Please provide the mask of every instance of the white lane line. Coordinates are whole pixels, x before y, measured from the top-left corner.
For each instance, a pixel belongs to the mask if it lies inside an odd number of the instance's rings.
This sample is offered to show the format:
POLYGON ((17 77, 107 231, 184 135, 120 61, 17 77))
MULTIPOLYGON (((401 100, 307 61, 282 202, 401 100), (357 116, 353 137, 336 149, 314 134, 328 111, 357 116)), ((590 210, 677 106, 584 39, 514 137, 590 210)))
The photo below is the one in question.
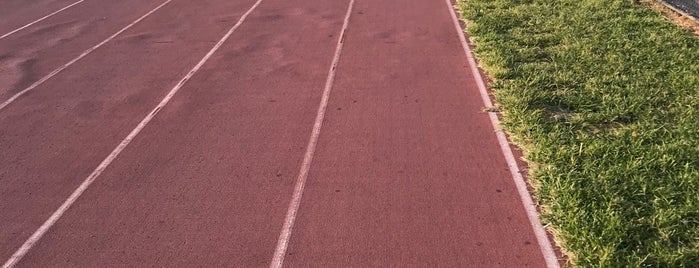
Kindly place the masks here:
POLYGON ((167 0, 150 11, 120 30, 98 44, 88 49, 78 56, 67 63, 58 68, 54 70, 50 73, 23 90, 17 93, 7 100, 0 104, 0 111, 6 107, 20 97, 43 83, 67 68, 73 64, 86 56, 92 52, 105 44, 110 41, 117 36, 130 28, 150 15, 155 12, 159 9, 172 1, 173 0, 167 0))
MULTIPOLYGON (((524 207, 530 223, 533 229, 547 266, 550 268, 559 268, 560 266, 556 255, 552 248, 551 243, 544 228, 539 220, 536 206, 527 188, 526 182, 521 174, 517 163, 506 136, 502 129, 499 129, 500 124, 499 119, 495 113, 489 112, 489 117, 495 131, 499 145, 504 156, 524 207)), ((450 0, 445 0, 446 4, 459 36, 462 46, 467 58, 472 74, 476 81, 482 100, 486 107, 491 107, 492 103, 489 96, 482 76, 479 71, 470 46, 466 40, 463 30, 460 25, 450 0)))
POLYGON ((97 178, 130 143, 171 99, 181 88, 209 59, 244 21, 248 16, 263 0, 257 0, 241 17, 238 21, 192 69, 176 84, 160 102, 130 133, 97 167, 63 203, 32 235, 10 258, 1 268, 10 268, 17 264, 22 258, 62 216, 82 194, 97 178))
POLYGON ((85 0, 80 0, 78 1, 73 3, 65 7, 45 16, 38 19, 32 22, 14 30, 1 36, 0 35, 0 39, 2 39, 11 35, 32 25, 50 17, 67 9, 80 3, 84 1, 85 0))
POLYGON ((349 21, 355 0, 350 0, 341 31, 338 39, 334 56, 328 74, 320 103, 318 109, 311 135, 306 149, 304 157, 296 182, 293 193, 273 257, 269 268, 281 268, 283 264, 284 259, 302 197, 309 171, 315 151, 317 142, 319 136, 335 77, 336 71, 340 58, 349 21))

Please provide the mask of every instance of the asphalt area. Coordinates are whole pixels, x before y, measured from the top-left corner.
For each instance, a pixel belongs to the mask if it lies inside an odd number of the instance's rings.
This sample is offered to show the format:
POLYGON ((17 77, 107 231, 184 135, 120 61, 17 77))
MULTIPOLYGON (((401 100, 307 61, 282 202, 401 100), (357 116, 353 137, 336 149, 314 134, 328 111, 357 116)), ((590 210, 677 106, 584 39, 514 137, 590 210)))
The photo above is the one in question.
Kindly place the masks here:
POLYGON ((235 0, 123 0, 1 0, 0 7, 0 173, 0 255, 5 267, 203 267, 557 267, 558 263, 503 133, 496 129, 497 115, 482 111, 490 102, 468 47, 459 30, 450 3, 443 0, 235 0))

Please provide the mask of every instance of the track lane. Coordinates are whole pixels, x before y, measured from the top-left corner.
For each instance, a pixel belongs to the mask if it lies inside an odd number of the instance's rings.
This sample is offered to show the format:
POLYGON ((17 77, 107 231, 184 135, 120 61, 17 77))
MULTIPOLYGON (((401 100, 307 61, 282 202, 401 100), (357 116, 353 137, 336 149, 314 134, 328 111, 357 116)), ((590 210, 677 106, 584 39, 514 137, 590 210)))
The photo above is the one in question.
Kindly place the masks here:
POLYGON ((347 1, 265 0, 232 37, 136 138, 22 261, 19 266, 43 266, 51 264, 91 267, 130 265, 179 266, 266 266, 273 251, 294 180, 324 83, 346 7, 347 1))
POLYGON ((29 23, 63 8, 78 0, 34 0, 30 1, 24 0, 4 0, 0 2, 0 28, 0 36, 12 31, 29 23))
POLYGON ((291 267, 545 267, 545 262, 525 213, 487 114, 481 111, 483 104, 450 17, 442 1, 357 0, 355 11, 350 24, 338 73, 304 195, 286 256, 285 265, 291 267))
POLYGON ((174 1, 121 36, 41 86, 0 113, 0 157, 6 161, 0 168, 0 212, 3 216, 0 226, 0 258, 6 259, 41 225, 78 185, 164 95, 211 47, 254 1, 226 2, 212 0, 193 3, 186 1, 174 1))
POLYGON ((347 10, 345 14, 342 27, 339 34, 332 62, 325 83, 309 140, 304 153, 304 157, 301 163, 287 211, 272 259, 270 265, 271 268, 282 267, 288 244, 293 228, 305 185, 316 148, 317 142, 327 108, 328 103, 334 82, 337 67, 342 54, 342 50, 349 20, 351 16, 354 5, 354 0, 350 0, 347 10))
POLYGON ((7 100, 26 89, 38 81, 47 78, 49 74, 68 63, 83 53, 132 23, 165 2, 165 0, 148 0, 144 1, 134 0, 115 1, 99 0, 90 0, 25 29, 7 38, 0 40, 0 74, 0 114, 4 109, 7 100))
POLYGON ((22 26, 12 30, 4 34, 0 35, 0 39, 2 39, 18 32, 22 30, 40 22, 53 16, 70 8, 83 2, 85 0, 78 0, 78 1, 71 3, 68 5, 53 12, 43 16, 37 19, 22 26))

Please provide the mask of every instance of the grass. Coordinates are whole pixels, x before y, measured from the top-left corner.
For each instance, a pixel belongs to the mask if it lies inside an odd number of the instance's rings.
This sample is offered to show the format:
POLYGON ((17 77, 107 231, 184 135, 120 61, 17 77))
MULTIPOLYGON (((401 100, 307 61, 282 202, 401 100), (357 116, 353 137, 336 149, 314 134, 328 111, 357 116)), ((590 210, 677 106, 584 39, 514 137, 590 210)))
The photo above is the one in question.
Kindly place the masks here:
POLYGON ((490 86, 503 113, 503 125, 513 139, 524 151, 531 168, 529 176, 542 209, 543 222, 549 224, 572 265, 582 267, 699 267, 699 37, 669 22, 658 12, 631 0, 459 0, 459 6, 481 66, 493 80, 490 86))

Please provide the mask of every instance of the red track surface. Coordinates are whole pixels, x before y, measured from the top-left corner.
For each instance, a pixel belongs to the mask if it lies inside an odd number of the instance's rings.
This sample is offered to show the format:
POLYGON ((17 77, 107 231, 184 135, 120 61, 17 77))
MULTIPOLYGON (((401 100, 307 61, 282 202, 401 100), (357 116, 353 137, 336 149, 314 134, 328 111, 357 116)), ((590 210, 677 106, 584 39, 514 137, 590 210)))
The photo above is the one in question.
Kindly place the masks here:
POLYGON ((0 27, 0 36, 5 34, 33 21, 71 4, 78 0, 35 0, 31 1, 21 0, 5 0, 0 2, 0 16, 1 20, 0 27))
MULTIPOLYGON (((441 1, 355 0, 326 113, 284 261, 285 266, 338 267, 432 266, 453 267, 545 267, 544 259, 505 162, 479 94, 445 3, 441 1)), ((23 267, 184 266, 231 267, 254 267, 270 265, 306 149, 348 6, 349 0, 264 0, 111 164, 17 264, 23 267)), ((131 131, 253 5, 255 0, 226 1, 222 0, 192 1, 174 0, 112 40, 0 110, 0 258, 3 263, 28 239, 131 131)), ((164 2, 159 0, 89 0, 0 40, 0 103, 16 94, 164 2)), ((75 1, 6 1, 0 2, 0 36, 75 1)))

